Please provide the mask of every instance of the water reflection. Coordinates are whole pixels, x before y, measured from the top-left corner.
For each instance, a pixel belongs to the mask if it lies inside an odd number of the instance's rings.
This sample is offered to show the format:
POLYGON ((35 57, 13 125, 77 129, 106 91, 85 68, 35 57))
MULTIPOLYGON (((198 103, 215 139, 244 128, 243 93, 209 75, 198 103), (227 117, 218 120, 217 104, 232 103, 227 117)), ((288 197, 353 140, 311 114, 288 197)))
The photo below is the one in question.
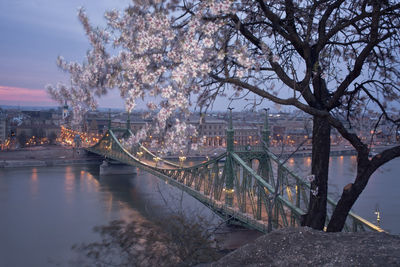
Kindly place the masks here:
POLYGON ((81 185, 85 187, 88 192, 96 192, 100 190, 100 184, 99 182, 91 172, 90 168, 89 170, 83 171, 81 171, 81 185))
POLYGON ((75 187, 75 176, 71 166, 67 166, 65 169, 65 178, 64 183, 65 195, 67 202, 71 203, 72 201, 73 203, 76 188, 75 187))
MULTIPOLYGON (((375 223, 377 219, 376 210, 379 206, 380 223, 383 228, 394 233, 400 233, 400 229, 397 223, 400 219, 400 194, 396 191, 400 186, 400 180, 397 178, 400 171, 400 159, 395 159, 386 164, 375 172, 371 177, 366 187, 353 207, 353 211, 368 220, 375 223)), ((338 202, 344 186, 353 182, 356 176, 357 164, 357 156, 343 156, 331 157, 330 161, 328 185, 328 195, 338 202)), ((292 169, 300 175, 300 177, 304 177, 311 173, 311 157, 304 158, 296 158, 292 161, 287 161, 287 166, 292 169)))
POLYGON ((311 157, 306 157, 305 160, 306 161, 304 165, 306 166, 304 167, 310 167, 311 165, 311 160, 312 162, 311 157))
POLYGON ((39 187, 38 183, 38 179, 37 168, 33 168, 32 171, 30 182, 30 191, 32 198, 37 198, 38 196, 38 187, 39 187))
POLYGON ((133 220, 143 220, 144 216, 138 210, 140 205, 149 206, 149 210, 156 212, 157 206, 150 204, 141 204, 147 201, 145 195, 137 192, 135 184, 136 176, 98 177, 98 166, 57 166, 59 167, 8 169, 0 169, 0 214, 1 218, 0 237, 0 266, 54 266, 55 261, 63 266, 72 255, 71 246, 77 243, 94 241, 100 237, 91 231, 94 226, 105 225, 116 219, 133 220), (53 263, 48 263, 50 258, 53 263))
POLYGON ((161 209, 157 200, 154 196, 154 187, 156 187, 158 182, 155 177, 146 177, 145 179, 143 174, 139 176, 135 175, 122 175, 114 176, 110 175, 106 176, 98 176, 96 177, 101 185, 101 189, 105 194, 107 206, 108 211, 118 212, 122 218, 129 219, 131 214, 130 210, 135 210, 145 217, 151 217, 161 209))
POLYGON ((113 213, 117 212, 118 216, 126 220, 130 218, 131 214, 130 210, 133 206, 131 201, 130 192, 132 189, 132 180, 135 177, 131 175, 120 175, 118 176, 97 176, 96 178, 101 186, 101 191, 103 192, 104 204, 106 205, 106 209, 109 216, 113 213))

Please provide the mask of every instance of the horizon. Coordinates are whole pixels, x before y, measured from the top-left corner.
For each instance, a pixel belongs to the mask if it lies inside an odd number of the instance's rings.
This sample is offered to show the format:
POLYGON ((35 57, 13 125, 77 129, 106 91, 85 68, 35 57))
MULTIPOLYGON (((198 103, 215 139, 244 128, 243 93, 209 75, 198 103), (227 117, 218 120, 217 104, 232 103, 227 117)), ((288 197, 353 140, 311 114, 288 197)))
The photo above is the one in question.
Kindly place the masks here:
MULTIPOLYGON (((35 110, 46 110, 62 108, 62 106, 60 105, 8 105, 0 104, 0 109, 6 110, 10 110, 19 109, 24 111, 35 110)), ((93 110, 87 110, 90 111, 106 111, 110 109, 110 110, 127 112, 124 108, 114 107, 115 108, 103 107, 98 107, 97 109, 93 110)), ((270 114, 276 114, 291 113, 295 111, 289 109, 283 110, 269 109, 270 114)), ((255 110, 243 109, 237 110, 233 109, 232 113, 245 112, 261 112, 265 109, 264 108, 260 108, 255 110)), ((213 113, 218 113, 227 112, 228 108, 227 109, 215 110, 209 110, 209 112, 205 112, 210 114, 213 113)), ((134 112, 144 112, 149 111, 149 110, 145 108, 141 108, 139 109, 135 109, 134 112)), ((295 110, 297 111, 306 114, 308 114, 300 110, 295 110)), ((198 112, 195 110, 190 110, 192 112, 198 112)))

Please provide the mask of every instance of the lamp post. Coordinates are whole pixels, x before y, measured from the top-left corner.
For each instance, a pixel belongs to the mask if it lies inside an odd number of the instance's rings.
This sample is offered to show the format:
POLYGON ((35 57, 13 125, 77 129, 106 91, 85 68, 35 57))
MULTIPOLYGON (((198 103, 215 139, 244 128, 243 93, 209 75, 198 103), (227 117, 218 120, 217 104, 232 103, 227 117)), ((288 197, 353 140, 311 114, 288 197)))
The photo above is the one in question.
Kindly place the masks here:
POLYGON ((179 156, 180 167, 183 167, 183 164, 186 159, 186 157, 184 156, 179 156))
POLYGON ((157 156, 152 159, 156 162, 156 163, 155 167, 159 166, 158 165, 159 160, 160 162, 160 157, 157 156))

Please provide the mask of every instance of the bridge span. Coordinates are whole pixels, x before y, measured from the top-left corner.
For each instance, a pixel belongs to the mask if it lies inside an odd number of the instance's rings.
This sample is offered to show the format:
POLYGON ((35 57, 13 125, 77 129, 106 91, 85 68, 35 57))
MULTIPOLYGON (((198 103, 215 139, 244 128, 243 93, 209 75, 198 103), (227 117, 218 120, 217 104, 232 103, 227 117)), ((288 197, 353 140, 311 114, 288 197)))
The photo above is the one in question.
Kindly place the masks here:
MULTIPOLYGON (((95 145, 85 148, 88 151, 128 165, 135 166, 184 191, 211 209, 229 223, 236 224, 264 232, 268 232, 277 228, 300 225, 301 216, 306 213, 310 191, 310 183, 301 178, 288 168, 268 148, 269 138, 268 115, 266 118, 262 132, 262 144, 258 146, 234 146, 232 120, 230 115, 227 132, 227 151, 207 161, 194 166, 186 166, 160 158, 141 145, 129 150, 123 147, 116 133, 123 131, 125 137, 131 134, 130 129, 109 129, 95 145)), ((349 231, 364 231, 369 230, 383 232, 381 228, 350 211, 344 230, 349 231)), ((328 219, 336 204, 332 199, 328 197, 328 219)))

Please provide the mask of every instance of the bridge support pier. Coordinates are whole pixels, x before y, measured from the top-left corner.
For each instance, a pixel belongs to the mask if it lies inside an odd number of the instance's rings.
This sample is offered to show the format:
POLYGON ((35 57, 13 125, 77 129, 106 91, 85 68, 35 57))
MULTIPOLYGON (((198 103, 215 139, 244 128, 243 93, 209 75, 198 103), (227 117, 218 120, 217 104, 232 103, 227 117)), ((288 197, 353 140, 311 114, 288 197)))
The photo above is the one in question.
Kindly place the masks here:
POLYGON ((227 153, 225 165, 225 189, 224 187, 225 195, 225 204, 229 206, 233 206, 234 192, 234 181, 233 164, 233 160, 231 154, 234 150, 234 133, 232 119, 232 108, 230 108, 229 111, 229 118, 228 127, 226 132, 227 136, 227 153))
POLYGON ((117 162, 117 161, 104 160, 102 164, 100 166, 100 175, 118 175, 133 174, 137 174, 136 169, 136 167, 117 162))

